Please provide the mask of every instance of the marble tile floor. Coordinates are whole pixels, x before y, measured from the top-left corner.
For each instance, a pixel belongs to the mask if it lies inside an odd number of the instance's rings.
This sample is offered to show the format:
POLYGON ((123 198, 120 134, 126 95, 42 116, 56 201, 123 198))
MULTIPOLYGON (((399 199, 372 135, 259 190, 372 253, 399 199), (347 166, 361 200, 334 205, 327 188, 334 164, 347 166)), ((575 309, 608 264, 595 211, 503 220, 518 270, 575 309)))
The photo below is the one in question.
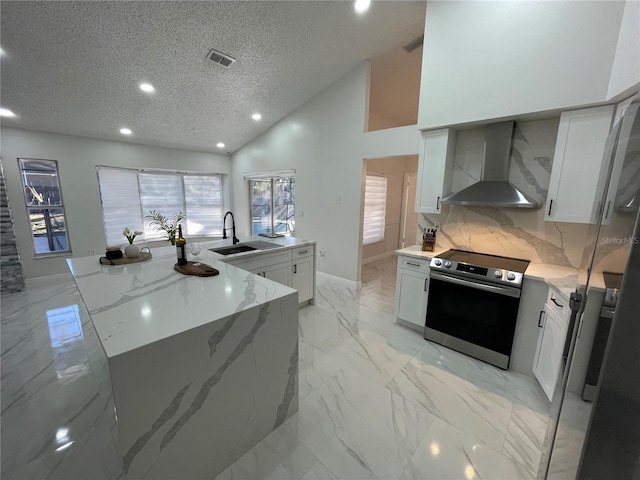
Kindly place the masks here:
MULTIPOLYGON (((481 479, 536 479, 549 407, 543 392, 531 377, 499 369, 424 340, 419 333, 396 324, 393 314, 396 266, 395 257, 364 266, 361 288, 353 289, 318 279, 316 304, 299 311, 299 411, 218 476, 214 480, 247 479, 481 479)), ((106 363, 91 324, 70 275, 50 281, 29 281, 26 291, 2 297, 2 479, 124 479, 113 439, 116 432, 106 363)))

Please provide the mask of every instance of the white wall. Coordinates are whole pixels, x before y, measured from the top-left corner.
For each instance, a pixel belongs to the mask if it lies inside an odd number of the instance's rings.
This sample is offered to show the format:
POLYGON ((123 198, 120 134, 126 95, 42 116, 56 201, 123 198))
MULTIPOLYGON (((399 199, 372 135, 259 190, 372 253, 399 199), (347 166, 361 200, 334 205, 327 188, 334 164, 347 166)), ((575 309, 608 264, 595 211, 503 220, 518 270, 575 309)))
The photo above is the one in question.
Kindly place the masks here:
POLYGON ((427 5, 418 124, 422 129, 572 107, 606 101, 609 89, 609 82, 625 5, 624 1, 602 2, 580 1, 481 1, 433 1, 427 5))
POLYGON ((640 1, 636 0, 628 0, 625 5, 619 36, 608 89, 608 98, 612 98, 624 92, 631 93, 630 88, 637 90, 640 83, 640 1))
POLYGON ((18 168, 18 158, 29 158, 57 160, 70 244, 74 257, 87 256, 92 249, 98 254, 105 250, 105 242, 96 169, 96 165, 139 168, 157 168, 230 174, 230 158, 226 155, 164 148, 9 128, 3 127, 1 133, 1 150, 8 192, 14 218, 16 238, 26 278, 62 273, 68 270, 64 256, 34 258, 34 252, 18 168))
POLYGON ((244 237, 250 233, 248 187, 241 174, 247 172, 292 168, 296 169, 296 236, 317 241, 317 248, 325 253, 325 260, 318 259, 317 267, 320 271, 352 281, 359 281, 360 273, 361 225, 362 207, 361 199, 363 158, 414 154, 418 154, 419 134, 415 126, 364 134, 368 65, 363 63, 257 138, 232 155, 233 200, 239 233, 244 237))

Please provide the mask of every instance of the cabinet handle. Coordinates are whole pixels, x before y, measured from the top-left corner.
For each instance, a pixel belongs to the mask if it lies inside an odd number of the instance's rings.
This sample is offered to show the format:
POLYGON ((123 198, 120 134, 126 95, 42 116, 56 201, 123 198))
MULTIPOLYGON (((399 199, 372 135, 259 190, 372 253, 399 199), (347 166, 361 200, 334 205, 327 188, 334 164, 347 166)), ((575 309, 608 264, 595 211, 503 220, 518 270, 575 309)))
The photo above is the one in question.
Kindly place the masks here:
POLYGON ((299 251, 298 254, 300 255, 305 254, 309 252, 309 250, 305 250, 303 251, 299 251))
POLYGON ((605 213, 604 218, 606 219, 608 218, 608 214, 611 202, 610 200, 607 204, 605 213))
POLYGON ((538 327, 541 328, 542 328, 542 318, 545 311, 543 310, 544 311, 540 311, 540 313, 538 321, 538 327))
POLYGON ((266 278, 266 273, 264 272, 262 272, 262 276, 266 278))
POLYGON ((564 306, 556 301, 556 300, 552 295, 551 297, 551 301, 557 306, 561 308, 564 308, 564 306))
POLYGON ((553 201, 553 199, 551 199, 549 205, 548 216, 552 215, 551 214, 552 207, 553 201))
POLYGON ((440 210, 440 196, 438 196, 437 199, 437 203, 436 210, 440 210))
POLYGON ((417 267, 421 267, 421 265, 416 263, 408 262, 405 263, 408 265, 409 265, 417 267))
POLYGON ((424 291, 427 292, 428 282, 428 278, 425 278, 424 287, 424 291))
POLYGON ((294 269, 293 267, 293 273, 296 274, 297 272, 297 265, 295 264, 293 265, 294 269))

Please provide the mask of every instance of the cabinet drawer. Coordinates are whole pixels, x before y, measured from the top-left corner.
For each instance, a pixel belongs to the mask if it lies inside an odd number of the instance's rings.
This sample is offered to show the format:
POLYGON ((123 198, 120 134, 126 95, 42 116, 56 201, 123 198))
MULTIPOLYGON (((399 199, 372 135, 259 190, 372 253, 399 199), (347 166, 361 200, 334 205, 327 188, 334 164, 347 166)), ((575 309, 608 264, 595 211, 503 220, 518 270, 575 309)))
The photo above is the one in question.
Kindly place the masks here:
POLYGON ((403 256, 399 256, 398 261, 398 268, 420 272, 426 273, 429 272, 429 267, 430 259, 424 258, 409 257, 403 256))
POLYGON ((553 287, 550 287, 547 297, 546 303, 550 309, 559 315, 564 321, 568 320, 570 314, 569 301, 553 287))
POLYGON ((314 247, 311 245, 306 245, 308 246, 299 247, 292 249, 292 257, 294 261, 298 258, 302 258, 312 256, 314 255, 314 247))

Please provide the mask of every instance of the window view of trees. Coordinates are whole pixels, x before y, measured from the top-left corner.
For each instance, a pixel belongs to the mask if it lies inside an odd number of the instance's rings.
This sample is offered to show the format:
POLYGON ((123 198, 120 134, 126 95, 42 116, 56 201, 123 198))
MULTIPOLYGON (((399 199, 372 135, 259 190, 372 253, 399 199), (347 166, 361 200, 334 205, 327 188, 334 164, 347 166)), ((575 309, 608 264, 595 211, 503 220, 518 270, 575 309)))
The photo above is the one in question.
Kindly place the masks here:
POLYGON ((295 232, 295 177, 286 177, 261 180, 251 180, 251 209, 253 234, 291 234, 295 232), (272 210, 272 199, 273 201, 273 213, 272 210))
POLYGON ((66 224, 58 177, 57 162, 49 160, 20 159, 19 162, 29 220, 36 254, 44 254, 56 252, 70 251, 66 229, 66 224))

